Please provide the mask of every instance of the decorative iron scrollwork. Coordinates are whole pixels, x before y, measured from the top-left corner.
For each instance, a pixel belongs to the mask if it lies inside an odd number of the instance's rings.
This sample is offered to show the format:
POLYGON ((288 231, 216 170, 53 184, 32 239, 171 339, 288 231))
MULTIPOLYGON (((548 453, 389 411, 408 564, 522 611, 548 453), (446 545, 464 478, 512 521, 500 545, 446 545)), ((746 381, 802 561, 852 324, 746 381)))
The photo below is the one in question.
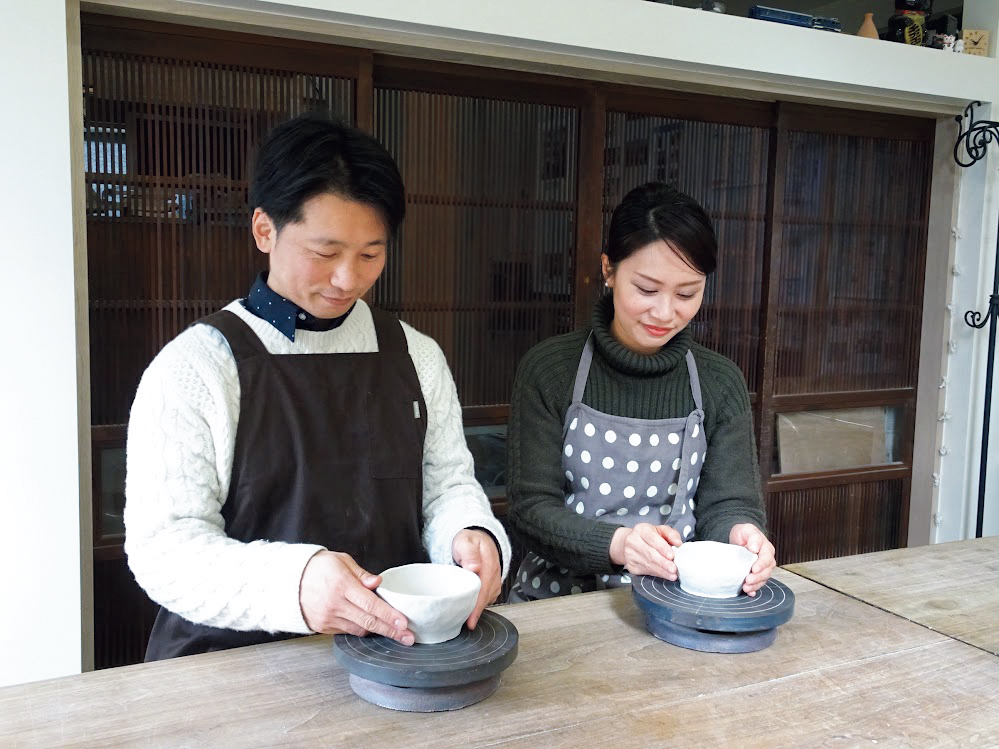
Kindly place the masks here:
POLYGON ((967 325, 977 329, 982 329, 989 321, 993 317, 999 315, 999 294, 991 294, 989 306, 984 315, 974 310, 970 310, 966 312, 964 318, 967 325))
POLYGON ((988 145, 993 142, 999 142, 999 122, 987 120, 981 120, 975 121, 973 108, 981 105, 981 101, 975 101, 968 104, 963 115, 954 118, 959 125, 960 131, 954 147, 954 159, 961 167, 969 167, 986 156, 988 145))

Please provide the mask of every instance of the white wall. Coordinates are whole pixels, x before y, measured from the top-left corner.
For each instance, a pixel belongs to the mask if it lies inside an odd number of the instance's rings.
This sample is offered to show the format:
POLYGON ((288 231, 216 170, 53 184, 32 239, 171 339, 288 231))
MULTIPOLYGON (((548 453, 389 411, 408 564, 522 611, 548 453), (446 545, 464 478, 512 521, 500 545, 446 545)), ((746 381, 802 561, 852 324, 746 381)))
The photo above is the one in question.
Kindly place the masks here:
MULTIPOLYGON (((969 307, 982 313, 986 311, 994 277, 997 222, 999 214, 999 144, 993 142, 990 147, 989 160, 985 165, 983 181, 989 186, 984 214, 984 230, 980 242, 982 253, 978 266, 978 280, 974 305, 969 302, 969 307)), ((983 535, 999 535, 999 357, 993 368, 993 399, 990 426, 988 473, 986 483, 983 535)), ((993 41, 991 54, 996 57, 996 49, 999 45, 999 3, 994 0, 965 0, 965 21, 968 28, 989 29, 993 41)), ((987 327, 977 333, 976 345, 979 359, 976 366, 977 394, 983 392, 985 378, 984 367, 988 331, 987 327)), ((980 447, 984 414, 981 398, 972 407, 977 409, 976 438, 980 447)), ((989 113, 983 113, 983 117, 999 120, 999 104, 994 99, 989 113)), ((978 479, 976 462, 971 488, 977 491, 978 479)), ((975 519, 973 512, 967 527, 973 534, 975 519)), ((973 247, 968 254, 974 254, 973 247)))
MULTIPOLYGON (((999 164, 999 148, 993 146, 988 158, 968 168, 958 170, 962 209, 955 227, 955 254, 951 269, 953 289, 949 299, 947 335, 948 349, 944 386, 943 427, 938 462, 940 493, 934 524, 933 541, 946 541, 975 536, 983 419, 988 327, 978 330, 966 325, 965 316, 970 309, 985 314, 992 287, 999 205, 995 178, 999 164)), ((995 465, 999 462, 999 424, 993 414, 990 439, 991 480, 986 485, 987 506, 984 535, 999 535, 999 483, 995 465)), ((999 371, 995 371, 994 399, 999 399, 999 371)), ((990 110, 986 107, 979 117, 990 118, 990 110)))
POLYGON ((0 204, 4 209, 0 269, 0 351, 0 412, 5 436, 0 454, 0 519, 0 685, 77 673, 92 663, 91 644, 90 546, 80 539, 90 536, 89 468, 89 439, 81 439, 80 425, 89 425, 89 399, 77 382, 90 378, 86 368, 85 300, 77 297, 86 290, 82 213, 74 220, 73 204, 82 196, 82 123, 78 50, 77 11, 62 0, 0 3, 0 86, 5 109, 0 121, 0 204))
MULTIPOLYGON (((986 313, 995 268, 997 222, 999 211, 999 143, 989 145, 987 158, 971 167, 957 169, 958 211, 953 222, 949 290, 943 307, 925 308, 924 315, 941 315, 945 321, 945 344, 941 376, 936 450, 917 457, 933 464, 933 479, 930 487, 914 483, 913 493, 921 505, 931 506, 928 536, 910 535, 910 543, 951 541, 975 536, 976 532, 987 356, 988 326, 978 331, 966 325, 965 314, 970 310, 986 313)), ((983 535, 999 535, 999 407, 999 360, 993 364, 994 385, 983 535)), ((965 27, 990 30, 994 57, 999 39, 999 3, 992 0, 967 0, 964 9, 965 27)), ((975 111, 976 120, 999 118, 998 98, 978 97, 987 103, 975 111)), ((952 136, 937 147, 953 146, 958 131, 952 126, 952 136)), ((999 74, 991 73, 991 85, 999 83, 999 74)), ((909 530, 922 523, 915 516, 909 530)), ((928 418, 921 427, 929 428, 928 418)))
MULTIPOLYGON (((948 405, 945 375, 949 372, 950 353, 944 344, 951 336, 951 313, 947 310, 953 298, 953 273, 956 239, 954 228, 957 224, 960 194, 958 187, 962 171, 953 158, 952 149, 956 130, 953 121, 937 120, 926 259, 913 455, 921 457, 913 461, 908 537, 911 545, 925 544, 935 539, 941 514, 939 506, 940 466, 943 456, 939 456, 945 423, 940 416, 955 404, 948 405)), ((955 457, 949 463, 963 459, 955 457)))
MULTIPOLYGON (((87 5, 95 10, 162 19, 185 19, 205 25, 300 37, 511 68, 573 72, 583 77, 621 79, 702 90, 724 87, 729 96, 802 98, 833 104, 892 107, 926 113, 954 114, 971 98, 991 99, 995 62, 839 34, 637 0, 510 0, 499 2, 448 0, 286 0, 266 2, 251 0, 94 0, 87 5)), ((966 0, 966 4, 996 2, 992 0, 966 0)))
MULTIPOLYGON (((928 246, 926 292, 924 296, 923 327, 909 534, 910 544, 943 542, 972 537, 976 534, 987 352, 988 326, 979 331, 968 326, 964 317, 969 310, 985 314, 993 279, 997 218, 999 211, 996 174, 999 163, 999 148, 991 147, 985 160, 966 168, 957 166, 952 153, 958 129, 952 122, 939 121, 934 173, 934 195, 928 246)), ((983 535, 999 535, 999 423, 994 402, 990 443, 983 535)), ((976 120, 991 118, 996 106, 976 107, 976 120)), ((994 363, 996 378, 993 400, 999 399, 999 362, 994 363)))

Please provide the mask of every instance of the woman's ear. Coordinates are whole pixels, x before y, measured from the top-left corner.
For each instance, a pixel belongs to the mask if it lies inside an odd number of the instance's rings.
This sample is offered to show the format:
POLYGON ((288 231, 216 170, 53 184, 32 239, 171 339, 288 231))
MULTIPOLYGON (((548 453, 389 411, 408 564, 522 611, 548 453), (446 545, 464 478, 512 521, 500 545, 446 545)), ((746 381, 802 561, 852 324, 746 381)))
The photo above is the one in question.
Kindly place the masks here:
POLYGON ((601 269, 605 287, 612 288, 613 284, 613 267, 606 253, 602 253, 600 257, 601 263, 601 269))

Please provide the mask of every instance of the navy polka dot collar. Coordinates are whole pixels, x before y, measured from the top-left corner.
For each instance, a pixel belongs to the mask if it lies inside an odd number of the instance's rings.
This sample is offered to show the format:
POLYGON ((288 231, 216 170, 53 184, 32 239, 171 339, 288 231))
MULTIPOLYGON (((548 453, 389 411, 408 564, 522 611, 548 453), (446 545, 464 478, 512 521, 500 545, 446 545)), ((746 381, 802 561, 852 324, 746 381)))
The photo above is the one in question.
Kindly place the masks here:
POLYGON ((293 342, 296 329, 323 332, 339 327, 354 308, 338 318, 326 319, 319 318, 302 309, 298 305, 275 292, 266 284, 267 272, 262 272, 258 276, 251 288, 247 297, 243 302, 244 307, 254 315, 267 321, 293 342))

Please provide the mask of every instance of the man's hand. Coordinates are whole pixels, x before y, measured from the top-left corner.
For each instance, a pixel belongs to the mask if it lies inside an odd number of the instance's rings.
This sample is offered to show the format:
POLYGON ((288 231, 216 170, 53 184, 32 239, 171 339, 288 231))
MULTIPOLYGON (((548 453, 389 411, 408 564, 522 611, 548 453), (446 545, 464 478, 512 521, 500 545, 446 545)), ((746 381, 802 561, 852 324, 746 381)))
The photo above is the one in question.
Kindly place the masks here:
POLYGON ((372 633, 383 635, 407 645, 414 644, 414 635, 409 629, 405 616, 391 607, 372 591, 380 584, 381 578, 364 570, 348 554, 321 550, 310 559, 303 573, 300 586, 300 604, 305 621, 313 632, 329 634, 352 634, 361 636, 372 633))
POLYGON ((743 589, 749 596, 755 596, 757 590, 763 586, 770 577, 776 566, 775 559, 775 548, 759 528, 749 522, 732 526, 729 539, 730 543, 742 546, 759 555, 744 583, 743 589))
POLYGON ((492 537, 486 532, 479 530, 465 529, 456 534, 452 542, 452 555, 456 564, 478 575, 481 581, 481 586, 475 607, 467 621, 468 629, 474 629, 484 608, 496 600, 501 591, 501 568, 498 549, 492 537))
POLYGON ((682 545, 682 539, 678 531, 670 526, 639 523, 634 528, 622 527, 617 529, 612 538, 609 554, 611 561, 615 564, 625 566, 631 575, 651 575, 669 580, 677 580, 677 569, 675 564, 673 548, 682 545))

